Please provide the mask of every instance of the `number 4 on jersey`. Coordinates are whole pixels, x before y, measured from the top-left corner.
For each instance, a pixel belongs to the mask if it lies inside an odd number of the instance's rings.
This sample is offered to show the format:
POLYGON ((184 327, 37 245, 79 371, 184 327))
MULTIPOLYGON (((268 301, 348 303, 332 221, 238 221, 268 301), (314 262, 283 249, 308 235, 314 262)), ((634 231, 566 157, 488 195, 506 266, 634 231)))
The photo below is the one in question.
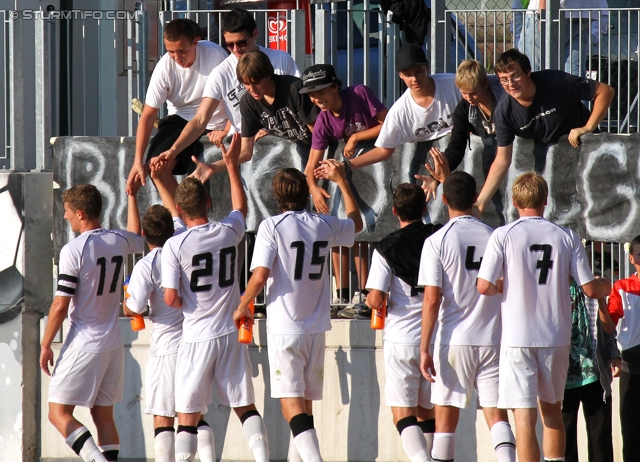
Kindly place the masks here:
POLYGON ((551 260, 552 246, 548 244, 534 244, 530 246, 530 252, 543 252, 542 259, 537 261, 536 268, 540 270, 538 285, 546 285, 549 273, 549 272, 553 267, 553 260, 551 260))

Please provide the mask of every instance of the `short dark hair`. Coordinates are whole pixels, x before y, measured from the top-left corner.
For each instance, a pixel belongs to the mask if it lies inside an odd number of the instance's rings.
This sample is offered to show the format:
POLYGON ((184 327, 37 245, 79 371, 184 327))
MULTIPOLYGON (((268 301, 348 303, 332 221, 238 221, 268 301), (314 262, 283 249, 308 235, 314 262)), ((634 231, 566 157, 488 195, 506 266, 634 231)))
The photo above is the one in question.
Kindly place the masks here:
POLYGON ((200 218, 207 218, 208 198, 204 185, 198 180, 194 178, 187 178, 178 185, 175 195, 176 205, 180 207, 184 216, 191 219, 200 218))
POLYGON ((279 171, 274 178, 272 183, 275 197, 281 209, 285 211, 300 211, 305 209, 309 200, 309 188, 304 174, 300 171, 294 168, 286 168, 279 171))
POLYGON ((415 184, 403 183, 395 188, 393 192, 393 204, 399 219, 405 222, 412 222, 422 220, 422 216, 426 205, 426 196, 421 187, 415 184))
POLYGON ((258 82, 268 77, 272 77, 274 74, 274 68, 268 56, 263 52, 259 50, 252 50, 243 54, 238 61, 236 69, 237 78, 239 82, 248 84, 258 82))
POLYGON ((631 242, 629 247, 629 251, 632 255, 633 253, 633 249, 636 245, 640 245, 640 235, 637 235, 631 242))
POLYGON ((221 22, 222 30, 223 33, 236 33, 245 32, 252 35, 257 28, 255 20, 252 14, 243 8, 234 8, 223 15, 221 22))
POLYGON ((514 69, 513 65, 518 63, 523 72, 527 73, 531 71, 531 66, 529 58, 525 54, 514 48, 513 48, 501 54, 494 67, 495 74, 512 72, 514 69))
POLYGON ((158 247, 162 247, 167 240, 173 235, 174 231, 173 219, 168 209, 158 204, 156 204, 149 207, 145 213, 142 220, 142 230, 147 241, 151 245, 158 247))
POLYGON ((443 184, 443 194, 446 198, 449 206, 453 211, 464 212, 470 210, 475 202, 477 185, 475 179, 469 173, 462 171, 457 171, 448 175, 443 184))
POLYGON ((82 185, 77 185, 65 191, 62 196, 63 203, 68 204, 73 211, 79 210, 84 212, 88 220, 92 220, 99 219, 100 217, 102 206, 102 198, 100 193, 96 187, 90 184, 80 184, 82 185))
POLYGON ((202 32, 199 25, 195 21, 184 18, 180 18, 172 20, 165 25, 163 35, 164 39, 170 42, 177 42, 184 38, 186 38, 189 42, 193 42, 198 37, 202 38, 202 32))

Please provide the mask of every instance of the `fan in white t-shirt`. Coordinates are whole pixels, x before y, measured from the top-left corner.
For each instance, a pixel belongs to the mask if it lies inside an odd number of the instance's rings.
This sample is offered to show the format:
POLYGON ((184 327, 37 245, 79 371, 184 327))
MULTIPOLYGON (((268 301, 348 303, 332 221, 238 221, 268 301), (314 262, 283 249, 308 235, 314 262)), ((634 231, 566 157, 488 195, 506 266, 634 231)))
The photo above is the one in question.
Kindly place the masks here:
POLYGON ((450 221, 426 241, 422 251, 418 284, 424 287, 424 303, 422 312, 421 369, 424 376, 432 382, 432 400, 436 409, 436 429, 432 453, 433 460, 453 460, 455 455, 455 433, 461 408, 469 408, 474 389, 490 430, 498 462, 516 462, 515 439, 509 425, 506 410, 497 409, 500 335, 500 302, 498 298, 480 295, 475 288, 477 276, 486 246, 493 230, 470 214, 477 196, 475 179, 466 172, 459 171, 448 175, 443 184, 443 201, 448 207, 450 221), (438 327, 432 354, 430 347, 437 321, 438 327))
POLYGON ((543 177, 530 171, 514 180, 512 196, 520 216, 519 220, 495 230, 489 239, 479 271, 477 289, 483 295, 495 295, 499 293, 499 279, 504 277, 501 309, 502 327, 499 387, 499 408, 514 409, 518 442, 517 451, 520 462, 539 461, 540 452, 535 430, 538 406, 542 417, 545 459, 552 460, 563 458, 565 454, 565 441, 561 410, 569 359, 571 318, 570 282, 572 278, 580 285, 587 296, 596 299, 606 297, 612 285, 608 279, 595 279, 589 267, 584 248, 577 234, 572 230, 560 227, 544 219, 542 214, 547 203, 548 187, 543 177))
POLYGON ((343 195, 346 219, 305 212, 310 196, 305 175, 298 170, 291 168, 280 170, 273 179, 274 195, 284 213, 265 220, 259 226, 251 268, 253 273, 233 318, 238 328, 244 318, 254 318, 247 305, 266 287, 268 351, 271 374, 271 396, 280 399, 283 416, 289 424, 293 437, 293 452, 304 461, 322 461, 312 415, 312 400, 322 400, 325 342, 325 332, 330 330, 330 303, 329 276, 325 266, 331 247, 353 245, 355 235, 363 226, 360 212, 346 177, 343 165, 333 159, 322 162, 322 178, 335 182, 343 195))
MULTIPOLYGON (((152 170, 156 163, 171 162, 184 148, 198 139, 215 110, 223 103, 229 122, 224 130, 209 134, 209 140, 220 148, 223 139, 229 132, 232 124, 236 132, 241 132, 240 99, 246 91, 245 86, 239 82, 236 73, 236 68, 240 57, 248 51, 259 50, 265 53, 269 58, 273 66, 275 74, 300 76, 300 72, 292 57, 284 51, 269 49, 258 46, 256 41, 259 33, 253 14, 242 8, 234 8, 223 16, 221 25, 223 33, 225 46, 231 53, 221 64, 212 71, 208 78, 203 91, 203 98, 196 114, 184 128, 175 142, 152 163, 152 170)), ((210 165, 214 173, 225 169, 225 163, 220 160, 210 165)), ((247 161, 251 158, 244 155, 240 157, 240 164, 247 161)), ((266 131, 261 131, 256 136, 256 140, 266 135, 266 131)))
POLYGON ((181 308, 184 315, 182 340, 177 353, 175 410, 178 416, 178 430, 176 438, 176 460, 194 461, 199 442, 197 425, 202 411, 212 401, 212 388, 216 387, 222 403, 231 407, 242 422, 244 432, 256 461, 266 462, 270 459, 266 429, 263 421, 255 406, 251 367, 247 347, 238 342, 232 317, 233 311, 241 299, 237 277, 237 247, 244 235, 247 206, 238 164, 239 148, 239 136, 234 136, 228 152, 223 148, 222 152, 229 176, 233 211, 220 223, 212 223, 207 219, 210 200, 202 183, 193 178, 187 178, 177 187, 175 199, 177 211, 181 214, 188 230, 167 240, 162 251, 162 283, 165 303, 174 308, 181 308))
MULTIPOLYGON (((455 109, 461 98, 460 92, 455 85, 455 74, 439 74, 429 75, 430 66, 422 47, 414 44, 408 44, 399 48, 396 55, 396 68, 400 77, 408 88, 389 110, 375 144, 375 148, 351 160, 346 160, 354 170, 388 159, 400 144, 407 143, 429 142, 441 138, 452 130, 452 119, 455 109)), ((429 200, 430 195, 435 196, 435 189, 439 183, 433 178, 421 178, 424 183, 423 187, 429 200)), ((424 155, 426 162, 426 154, 431 146, 418 150, 415 155, 424 155)), ((417 174, 417 170, 409 174, 417 174)))
POLYGON ((129 254, 143 252, 144 241, 140 235, 140 219, 135 195, 141 183, 135 180, 128 201, 128 231, 103 229, 100 224, 102 197, 95 186, 86 184, 72 187, 62 195, 66 218, 73 232, 82 233, 63 247, 60 253, 58 284, 41 343, 40 366, 44 373, 51 376, 49 388, 49 420, 63 436, 70 447, 85 461, 105 462, 118 460, 119 440, 113 413, 113 405, 122 399, 124 380, 124 347, 118 324, 120 298, 125 258, 129 254), (89 408, 100 438, 100 449, 96 444, 90 432, 72 415, 76 405, 89 408), (51 345, 68 312, 70 328, 52 374, 48 367, 53 364, 54 356, 51 345))
MULTIPOLYGON (((173 145, 183 129, 196 114, 201 103, 206 81, 212 70, 225 60, 228 56, 222 47, 214 43, 200 39, 200 28, 193 20, 179 18, 170 22, 164 27, 163 38, 167 52, 158 62, 152 74, 146 95, 145 104, 138 125, 136 136, 136 146, 134 162, 127 181, 127 192, 130 192, 131 183, 137 178, 146 184, 147 166, 148 162, 173 145), (168 109, 168 116, 159 121, 157 132, 149 144, 150 137, 159 110, 166 101, 168 109), (143 158, 147 150, 146 162, 143 158)), ((160 172, 151 172, 155 183, 162 182, 172 195, 177 185, 173 175, 183 175, 192 172, 194 165, 190 157, 202 155, 203 147, 198 138, 207 131, 224 129, 227 117, 222 107, 211 114, 193 141, 181 149, 169 164, 169 168, 160 172)))
POLYGON ((373 254, 371 267, 365 287, 369 290, 365 304, 373 310, 380 310, 388 293, 387 307, 388 313, 384 328, 385 386, 385 402, 391 407, 394 424, 400 435, 404 450, 412 461, 429 460, 435 427, 435 417, 432 404, 430 383, 422 376, 419 366, 420 350, 420 330, 422 307, 422 289, 417 286, 421 250, 425 241, 439 226, 422 223, 422 216, 426 209, 426 195, 419 186, 405 183, 397 186, 393 193, 393 214, 398 217, 400 228, 382 239, 373 254))

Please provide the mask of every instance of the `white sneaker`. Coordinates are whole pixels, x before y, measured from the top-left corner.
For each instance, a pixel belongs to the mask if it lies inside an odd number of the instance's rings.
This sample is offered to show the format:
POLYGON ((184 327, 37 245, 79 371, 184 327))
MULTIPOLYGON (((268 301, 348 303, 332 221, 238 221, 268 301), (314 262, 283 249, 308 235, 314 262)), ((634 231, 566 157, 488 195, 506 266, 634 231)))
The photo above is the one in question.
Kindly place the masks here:
POLYGON ((356 305, 364 303, 366 299, 366 295, 361 293, 357 290, 354 294, 352 298, 351 305, 356 305))

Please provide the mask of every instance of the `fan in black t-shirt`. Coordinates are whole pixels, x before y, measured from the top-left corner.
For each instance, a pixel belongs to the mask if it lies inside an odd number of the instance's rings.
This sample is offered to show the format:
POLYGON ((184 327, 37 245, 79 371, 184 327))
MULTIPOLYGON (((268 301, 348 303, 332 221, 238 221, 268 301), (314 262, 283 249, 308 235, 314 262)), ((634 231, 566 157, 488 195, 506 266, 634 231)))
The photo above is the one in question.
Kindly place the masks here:
POLYGON ((498 147, 495 159, 476 203, 479 209, 483 210, 502 182, 511 164, 513 143, 515 136, 532 140, 539 145, 556 144, 561 136, 567 135, 571 145, 576 148, 580 143, 580 136, 594 131, 605 116, 614 95, 614 89, 606 84, 555 70, 547 70, 532 73, 529 58, 514 48, 501 55, 495 66, 495 71, 507 94, 498 104, 495 111, 495 121, 498 147), (591 114, 583 104, 583 100, 593 101, 593 108, 591 114))

